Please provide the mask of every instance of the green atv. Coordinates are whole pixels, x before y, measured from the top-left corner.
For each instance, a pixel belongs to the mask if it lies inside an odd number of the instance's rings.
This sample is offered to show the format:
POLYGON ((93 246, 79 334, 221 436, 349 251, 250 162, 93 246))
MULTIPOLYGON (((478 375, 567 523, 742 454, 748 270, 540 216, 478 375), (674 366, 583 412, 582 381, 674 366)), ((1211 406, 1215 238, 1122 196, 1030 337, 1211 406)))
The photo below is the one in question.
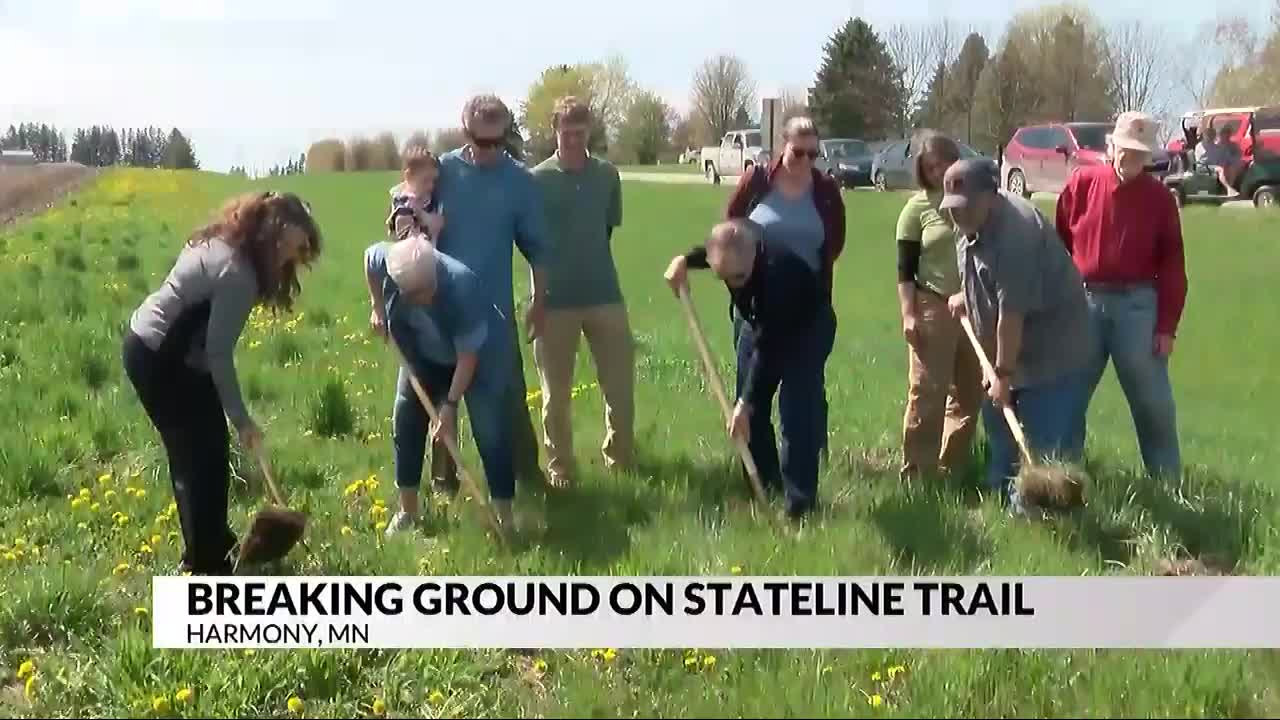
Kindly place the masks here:
POLYGON ((1231 196, 1220 180, 1215 169, 1195 159, 1194 152, 1199 142, 1199 131, 1194 122, 1189 125, 1185 117, 1182 123, 1185 139, 1178 166, 1189 169, 1170 173, 1164 177, 1164 182, 1176 199, 1180 208, 1189 203, 1221 204, 1239 200, 1251 200, 1257 208, 1280 208, 1280 107, 1259 109, 1249 114, 1248 142, 1244 152, 1245 169, 1235 181, 1240 195, 1231 196))

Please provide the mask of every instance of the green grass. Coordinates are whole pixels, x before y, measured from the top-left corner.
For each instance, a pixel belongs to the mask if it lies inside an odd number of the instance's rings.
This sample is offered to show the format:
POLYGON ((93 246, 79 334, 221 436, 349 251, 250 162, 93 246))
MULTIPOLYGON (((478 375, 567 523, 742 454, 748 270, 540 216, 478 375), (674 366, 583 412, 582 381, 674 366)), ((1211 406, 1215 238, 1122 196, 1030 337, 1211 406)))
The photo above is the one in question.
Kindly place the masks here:
MULTIPOLYGON (((1042 525, 1011 521, 967 479, 949 487, 900 485, 894 471, 906 381, 894 286, 892 227, 904 195, 849 193, 849 245, 837 271, 839 332, 829 368, 832 459, 820 486, 827 507, 801 533, 780 534, 754 520, 679 308, 659 277, 670 257, 696 241, 722 210, 726 188, 627 183, 625 224, 614 240, 637 339, 639 470, 610 476, 594 450, 602 439, 599 391, 585 392, 573 408, 584 477, 563 497, 522 486, 517 511, 530 530, 514 553, 497 552, 468 502, 433 497, 428 531, 386 542, 375 531, 374 498, 392 505, 390 414, 396 364, 388 348, 369 339, 361 251, 381 234, 388 173, 281 178, 273 187, 299 191, 313 204, 329 243, 293 317, 255 316, 236 358, 247 397, 265 429, 277 473, 293 505, 310 513, 312 559, 298 552, 278 571, 293 574, 726 574, 736 567, 748 574, 1145 574, 1166 556, 1218 556, 1246 575, 1280 572, 1280 511, 1276 503, 1276 357, 1280 340, 1269 297, 1280 255, 1280 222, 1257 213, 1194 207, 1185 213, 1191 291, 1173 367, 1188 474, 1177 487, 1142 480, 1131 422, 1110 372, 1091 413, 1089 452, 1097 489, 1086 511, 1042 525), (343 489, 373 474, 378 488, 346 495, 343 489)), ((195 699, 172 710, 189 716, 283 716, 290 695, 305 700, 307 716, 361 716, 380 698, 392 715, 472 716, 782 715, 1133 716, 1256 716, 1280 713, 1280 660, 1274 652, 813 651, 715 652, 714 668, 690 673, 681 651, 621 651, 611 661, 582 651, 541 653, 540 660, 498 651, 179 652, 151 650, 146 617, 152 575, 171 572, 180 551, 163 453, 119 367, 119 334, 131 310, 165 274, 186 232, 243 182, 216 175, 126 171, 109 173, 67 205, 5 232, 1 240, 0 413, 19 422, 0 434, 0 704, 0 716, 155 716, 153 701, 190 687, 195 699), (31 703, 14 675, 28 657, 38 668, 31 703), (888 684, 870 678, 900 664, 907 669, 888 684)), ((693 290, 725 377, 730 377, 724 290, 702 275, 693 290)), ((251 464, 237 456, 232 493, 236 528, 262 503, 264 489, 251 464)), ((585 353, 575 382, 595 382, 585 353)), ((525 374, 536 388, 528 351, 525 374)))
POLYGON ((624 165, 619 167, 620 172, 641 173, 667 173, 690 174, 700 174, 702 171, 699 165, 695 163, 678 163, 674 162, 665 162, 660 165, 624 165))

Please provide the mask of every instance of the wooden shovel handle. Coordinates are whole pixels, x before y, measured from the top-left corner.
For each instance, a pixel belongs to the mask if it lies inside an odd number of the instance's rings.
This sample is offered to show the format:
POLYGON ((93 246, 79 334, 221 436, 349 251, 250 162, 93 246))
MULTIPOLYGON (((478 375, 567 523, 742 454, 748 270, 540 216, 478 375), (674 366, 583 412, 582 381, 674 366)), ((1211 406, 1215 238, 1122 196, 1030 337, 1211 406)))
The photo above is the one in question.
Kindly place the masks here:
MULTIPOLYGON (((721 407, 727 424, 731 419, 733 411, 723 388, 721 379, 713 360, 704 334, 688 293, 688 285, 682 285, 679 292, 679 297, 713 391, 721 407)), ((734 444, 746 468, 752 484, 753 491, 760 503, 768 503, 759 474, 747 444, 739 438, 733 437, 734 444)))
MULTIPOLYGON (((471 496, 483 509, 486 520, 498 536, 501 543, 506 543, 505 534, 494 509, 467 470, 458 447, 454 438, 445 437, 445 445, 453 460, 464 485, 471 496)), ((440 422, 438 412, 418 380, 403 352, 394 337, 388 332, 389 343, 394 349, 403 368, 408 375, 411 385, 433 424, 440 422)))
POLYGON ((261 472, 265 480, 273 501, 282 508, 288 507, 274 480, 270 465, 266 455, 265 449, 260 444, 254 446, 252 450, 258 463, 261 472))
MULTIPOLYGON (((996 371, 990 362, 975 332, 968 316, 964 315, 959 320, 975 351, 989 382, 994 382, 997 377, 996 371)), ((1003 414, 1018 445, 1025 459, 1029 462, 1033 461, 1023 430, 1013 409, 1008 406, 1001 406, 1003 414)))

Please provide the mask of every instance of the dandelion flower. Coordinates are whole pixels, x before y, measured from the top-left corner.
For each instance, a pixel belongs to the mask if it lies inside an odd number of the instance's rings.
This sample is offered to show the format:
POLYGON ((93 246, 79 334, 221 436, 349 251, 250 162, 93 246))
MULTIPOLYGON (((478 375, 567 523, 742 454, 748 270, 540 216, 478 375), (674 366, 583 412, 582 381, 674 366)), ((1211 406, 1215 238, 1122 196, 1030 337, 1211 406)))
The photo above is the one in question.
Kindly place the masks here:
POLYGON ((84 506, 85 502, 84 498, 76 497, 71 501, 70 505, 72 510, 77 510, 84 506))
POLYGON ((352 527, 347 526, 343 526, 340 531, 341 536, 346 537, 350 537, 353 533, 352 527))
POLYGON ((878 708, 882 707, 884 703, 884 699, 879 693, 871 695, 868 699, 868 703, 874 708, 878 708))
POLYGON ((168 541, 174 541, 178 539, 179 535, 178 531, 170 531, 167 535, 168 541))
POLYGON ((881 673, 878 671, 874 671, 871 676, 871 679, 873 682, 877 682, 881 681, 882 677, 881 673))
POLYGON ((112 480, 112 475, 109 473, 104 473, 97 478, 98 485, 105 485, 109 484, 112 480))
POLYGON ((350 497, 359 493, 363 490, 364 486, 363 482, 357 481, 348 485, 344 490, 344 497, 350 497))
POLYGON ((79 492, 79 497, 87 499, 91 497, 91 491, 87 488, 82 488, 79 492))
POLYGON ((11 552, 6 552, 3 556, 4 560, 11 562, 16 562, 18 556, 14 552, 10 551, 11 552))
POLYGON ((386 530, 387 522, 379 520, 374 527, 375 531, 380 533, 386 530))
POLYGON ((539 658, 534 661, 533 666, 534 670, 540 673, 544 673, 548 670, 548 666, 545 660, 541 658, 539 658))
POLYGON ((104 498, 108 501, 113 500, 116 496, 116 492, 113 490, 107 490, 104 494, 104 498))
POLYGON ((87 523, 83 522, 79 522, 77 525, 78 530, 83 531, 88 531, 89 527, 87 523))
POLYGON ((256 650, 251 648, 243 650, 243 655, 246 657, 252 657, 256 655, 256 650))
POLYGON ((890 667, 888 671, 888 678, 891 680, 895 679, 897 675, 902 674, 906 672, 905 666, 901 665, 895 665, 897 666, 890 667))
POLYGON ((15 549, 20 549, 26 546, 27 542, 26 537, 17 537, 14 541, 13 545, 15 549))
POLYGON ((135 616, 145 619, 149 614, 149 610, 145 607, 135 607, 134 612, 135 616))
POLYGON ((737 575, 741 575, 743 571, 742 567, 738 565, 733 565, 730 569, 731 574, 736 576, 737 575))
POLYGON ((130 521, 130 519, 128 515, 121 513, 115 520, 116 524, 121 527, 128 525, 130 521))
POLYGON ((188 688, 183 688, 177 691, 174 698, 178 704, 187 704, 192 700, 194 693, 191 688, 187 687, 188 688))
POLYGON ((150 539, 150 544, 153 546, 159 545, 162 540, 161 536, 157 534, 153 534, 150 539))
POLYGON ((138 488, 134 494, 136 499, 140 500, 145 498, 147 494, 146 488, 138 488))
POLYGON ((371 707, 373 714, 380 716, 385 714, 386 710, 386 703, 380 698, 376 698, 373 702, 371 707))
POLYGON ((165 695, 157 695, 152 700, 152 708, 154 712, 161 715, 169 713, 172 707, 169 698, 165 695))
POLYGON ((136 489, 131 486, 127 486, 124 491, 126 495, 131 497, 135 495, 136 489))
POLYGON ((130 563, 119 563, 113 570, 113 574, 117 576, 121 576, 129 572, 130 568, 130 563))
POLYGON ((101 509, 101 505, 99 502, 95 502, 90 505, 90 510, 93 512, 97 512, 101 509))
POLYGON ((375 521, 383 518, 387 515, 388 511, 385 505, 374 505, 370 510, 370 515, 375 521))
POLYGON ((296 715, 301 715, 305 708, 304 702, 295 695, 291 695, 288 699, 286 704, 289 711, 296 715))
POLYGON ((615 660, 617 656, 617 652, 612 648, 607 648, 602 654, 602 659, 607 663, 611 663, 615 660))
POLYGON ((712 670, 715 668, 717 661, 716 657, 713 655, 707 655, 703 657, 702 662, 703 669, 708 670, 712 670))
POLYGON ((433 705, 441 705, 445 700, 445 695, 439 690, 433 690, 429 696, 428 701, 433 705))
POLYGON ((24 687, 24 696, 29 701, 33 701, 36 693, 38 682, 37 678, 34 674, 27 678, 24 687))
POLYGON ((23 680, 34 675, 36 668, 34 659, 28 659, 21 663, 17 672, 17 678, 23 680))
POLYGON ((177 507, 176 502, 171 501, 166 509, 167 512, 171 515, 177 511, 177 507))
POLYGON ((140 553, 145 555, 149 555, 153 553, 153 551, 150 545, 144 542, 139 548, 140 553))
POLYGON ((684 659, 684 665, 686 669, 692 670, 697 668, 698 664, 698 660, 696 656, 689 656, 684 659))

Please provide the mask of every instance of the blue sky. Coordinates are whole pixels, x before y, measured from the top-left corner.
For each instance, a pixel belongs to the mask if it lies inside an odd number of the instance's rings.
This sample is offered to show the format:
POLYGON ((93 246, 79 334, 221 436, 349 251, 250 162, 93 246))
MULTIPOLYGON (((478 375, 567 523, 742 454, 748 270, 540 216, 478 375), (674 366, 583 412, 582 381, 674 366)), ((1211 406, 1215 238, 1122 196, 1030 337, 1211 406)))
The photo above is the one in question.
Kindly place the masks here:
MULTIPOLYGON (((95 124, 177 126, 190 134, 206 169, 224 170, 234 163, 263 168, 297 154, 316 138, 391 130, 403 137, 410 129, 455 126, 465 97, 479 91, 495 91, 515 108, 539 72, 548 65, 593 60, 621 52, 638 84, 662 94, 676 109, 687 109, 690 76, 698 64, 714 52, 731 51, 746 60, 762 96, 810 84, 825 40, 846 18, 858 14, 878 28, 948 15, 957 25, 982 29, 992 43, 1014 12, 1041 4, 1032 0, 949 1, 945 0, 803 0, 785 3, 756 0, 650 0, 614 3, 601 0, 555 0, 545 3, 359 0, 0 0, 0 127, 24 121, 48 121, 65 128, 95 124)), ((1173 0, 1160 6, 1148 0, 1113 0, 1089 3, 1104 22, 1147 18, 1182 40, 1199 22, 1239 13, 1264 22, 1267 10, 1264 0, 1173 0)))

